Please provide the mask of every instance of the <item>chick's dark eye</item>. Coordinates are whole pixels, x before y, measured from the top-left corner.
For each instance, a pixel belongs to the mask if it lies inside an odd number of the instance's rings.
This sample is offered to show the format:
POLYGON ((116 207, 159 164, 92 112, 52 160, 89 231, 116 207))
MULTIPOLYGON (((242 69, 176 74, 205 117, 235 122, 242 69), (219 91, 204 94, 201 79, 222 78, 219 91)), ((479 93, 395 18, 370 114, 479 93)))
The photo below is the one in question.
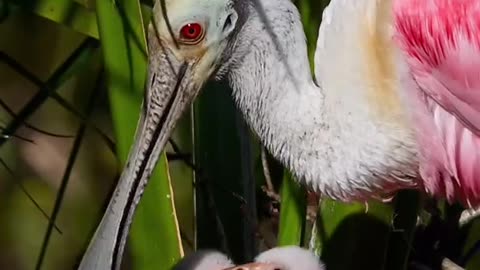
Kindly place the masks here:
POLYGON ((187 44, 196 44, 201 41, 204 35, 204 31, 202 27, 199 23, 188 23, 181 28, 180 33, 180 41, 187 44))

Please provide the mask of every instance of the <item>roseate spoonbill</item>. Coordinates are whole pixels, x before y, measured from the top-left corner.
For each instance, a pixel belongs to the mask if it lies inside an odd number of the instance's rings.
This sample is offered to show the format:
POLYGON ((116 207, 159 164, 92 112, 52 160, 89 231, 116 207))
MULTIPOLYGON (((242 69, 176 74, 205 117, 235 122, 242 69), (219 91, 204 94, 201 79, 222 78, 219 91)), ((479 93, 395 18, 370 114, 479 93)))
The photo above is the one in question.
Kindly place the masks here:
POLYGON ((420 171, 426 191, 437 196, 445 197, 450 201, 457 199, 465 205, 471 207, 479 206, 480 202, 480 3, 474 0, 413 0, 403 1, 397 0, 393 3, 395 36, 417 87, 401 87, 412 116, 419 151, 420 171))
POLYGON ((310 251, 296 246, 286 246, 284 247, 277 247, 263 252, 255 258, 255 262, 236 266, 234 266, 231 260, 225 255, 219 252, 215 251, 204 250, 198 251, 182 259, 172 270, 324 270, 324 267, 321 261, 310 251))
POLYGON ((315 82, 309 67, 305 37, 297 9, 289 0, 166 0, 163 5, 157 2, 154 7, 154 21, 148 26, 149 72, 146 97, 134 145, 113 197, 81 264, 80 269, 118 269, 134 211, 155 164, 176 122, 210 77, 227 80, 233 90, 233 97, 250 125, 273 155, 287 166, 299 180, 325 195, 344 201, 387 198, 400 188, 425 187, 428 192, 473 205, 480 204, 480 183, 474 179, 479 175, 478 138, 480 101, 478 67, 480 59, 478 35, 480 25, 479 4, 472 0, 333 0, 324 12, 315 55, 315 82))

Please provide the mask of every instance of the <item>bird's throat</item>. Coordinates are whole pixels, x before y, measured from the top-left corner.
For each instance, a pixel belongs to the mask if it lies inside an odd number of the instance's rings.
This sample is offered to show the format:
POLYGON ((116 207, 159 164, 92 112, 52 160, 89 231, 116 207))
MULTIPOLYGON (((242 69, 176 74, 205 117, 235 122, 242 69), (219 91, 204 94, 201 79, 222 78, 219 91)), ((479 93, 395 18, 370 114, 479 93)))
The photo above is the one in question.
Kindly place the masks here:
POLYGON ((241 60, 230 70, 228 77, 237 105, 251 127, 258 135, 261 141, 274 156, 293 171, 300 178, 310 181, 316 170, 306 170, 309 163, 318 168, 328 167, 328 161, 325 157, 325 150, 321 142, 329 135, 323 93, 315 84, 312 79, 304 33, 297 10, 290 1, 275 1, 275 9, 268 6, 271 1, 262 1, 265 12, 270 22, 274 22, 267 26, 259 16, 255 16, 255 9, 251 13, 251 19, 246 22, 238 38, 239 42, 236 46, 235 53, 241 60), (276 33, 276 40, 271 37, 269 32, 276 33), (266 31, 269 26, 272 31, 266 31), (274 12, 278 10, 283 12, 274 12))
POLYGON ((236 60, 227 77, 233 90, 233 95, 239 108, 249 124, 272 155, 292 171, 297 178, 330 197, 346 201, 366 199, 376 195, 380 198, 401 186, 397 180, 406 178, 404 185, 411 184, 410 176, 415 174, 415 160, 409 131, 397 126, 395 121, 373 118, 370 113, 371 105, 363 99, 362 85, 351 85, 347 83, 333 84, 325 78, 318 87, 313 81, 307 54, 307 49, 305 36, 298 12, 291 2, 286 0, 278 1, 263 0, 264 10, 271 24, 266 26, 253 7, 250 18, 245 24, 239 35, 234 54, 236 60), (270 36, 269 32, 275 32, 279 47, 270 36), (293 72, 294 80, 288 70, 293 72), (402 168, 400 174, 397 168, 402 168))

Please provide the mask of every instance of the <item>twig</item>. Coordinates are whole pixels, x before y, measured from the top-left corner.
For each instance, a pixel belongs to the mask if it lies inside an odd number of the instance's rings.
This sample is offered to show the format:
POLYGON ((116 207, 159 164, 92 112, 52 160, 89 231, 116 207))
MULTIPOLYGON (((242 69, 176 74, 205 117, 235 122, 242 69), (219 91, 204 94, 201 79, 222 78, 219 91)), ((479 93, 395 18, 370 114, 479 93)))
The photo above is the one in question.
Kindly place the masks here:
POLYGON ((264 148, 262 145, 261 150, 261 158, 264 176, 266 184, 266 186, 262 186, 262 191, 264 191, 268 197, 269 197, 276 201, 280 202, 281 198, 279 194, 275 192, 273 184, 271 178, 271 174, 268 165, 268 163, 265 146, 264 148))
MULTIPOLYGON (((58 80, 67 73, 68 67, 76 64, 79 60, 83 51, 87 48, 93 46, 90 44, 97 41, 87 38, 73 53, 54 73, 46 82, 44 82, 10 56, 2 51, 0 51, 0 60, 24 78, 39 88, 39 90, 33 97, 18 113, 12 122, 8 124, 6 128, 2 131, 2 135, 8 135, 12 134, 23 124, 31 128, 32 126, 26 124, 25 119, 35 112, 35 110, 45 102, 47 98, 51 98, 67 110, 92 127, 105 141, 107 145, 114 154, 115 152, 115 144, 104 132, 91 123, 87 121, 84 115, 78 111, 59 95, 56 91, 58 80)), ((0 137, 0 146, 4 144, 9 137, 0 137)), ((49 132, 41 132, 47 134, 49 132)))
MULTIPOLYGON (((197 177, 201 180, 198 182, 210 182, 203 172, 203 170, 194 164, 191 160, 192 155, 183 153, 173 139, 169 139, 169 142, 172 147, 174 151, 174 153, 167 153, 167 157, 172 157, 174 161, 175 160, 178 160, 183 162, 199 176, 197 177)), ((242 204, 246 203, 246 201, 241 195, 230 190, 222 185, 218 183, 214 183, 214 186, 219 188, 230 194, 230 195, 239 200, 242 204)))
MULTIPOLYGON (((49 222, 52 222, 52 219, 38 203, 28 191, 24 185, 21 182, 13 180, 18 185, 21 190, 34 205, 49 222)), ((7 171, 11 176, 15 177, 15 175, 12 169, 8 166, 4 160, 0 158, 0 163, 7 171)), ((57 225, 53 221, 53 226, 56 231, 60 234, 62 234, 62 232, 57 225)))
POLYGON ((35 142, 31 139, 15 134, 9 134, 5 133, 6 128, 4 127, 0 127, 0 131, 2 132, 1 137, 5 139, 9 139, 11 137, 19 139, 30 143, 35 144, 35 142))
MULTIPOLYGON (((69 135, 58 134, 51 132, 47 131, 30 124, 24 120, 23 119, 23 124, 28 128, 30 129, 46 135, 48 136, 62 138, 72 138, 75 136, 69 135)), ((17 115, 0 97, 0 107, 1 107, 11 116, 15 118, 17 117, 17 115)))

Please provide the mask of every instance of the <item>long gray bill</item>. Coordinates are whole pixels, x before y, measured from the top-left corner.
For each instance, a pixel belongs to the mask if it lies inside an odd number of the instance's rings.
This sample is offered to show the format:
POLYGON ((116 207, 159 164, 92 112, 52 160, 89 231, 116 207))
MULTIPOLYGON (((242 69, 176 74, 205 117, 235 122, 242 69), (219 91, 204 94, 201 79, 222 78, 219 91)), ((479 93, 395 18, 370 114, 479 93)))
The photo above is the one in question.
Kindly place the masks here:
POLYGON ((142 114, 137 126, 134 145, 131 150, 126 165, 105 213, 99 225, 79 266, 79 270, 97 270, 120 269, 124 249, 134 213, 146 185, 162 151, 176 123, 183 112, 193 100, 198 92, 191 82, 192 63, 179 62, 160 41, 152 31, 152 27, 149 27, 149 72, 147 89, 145 99, 142 105, 142 114))

